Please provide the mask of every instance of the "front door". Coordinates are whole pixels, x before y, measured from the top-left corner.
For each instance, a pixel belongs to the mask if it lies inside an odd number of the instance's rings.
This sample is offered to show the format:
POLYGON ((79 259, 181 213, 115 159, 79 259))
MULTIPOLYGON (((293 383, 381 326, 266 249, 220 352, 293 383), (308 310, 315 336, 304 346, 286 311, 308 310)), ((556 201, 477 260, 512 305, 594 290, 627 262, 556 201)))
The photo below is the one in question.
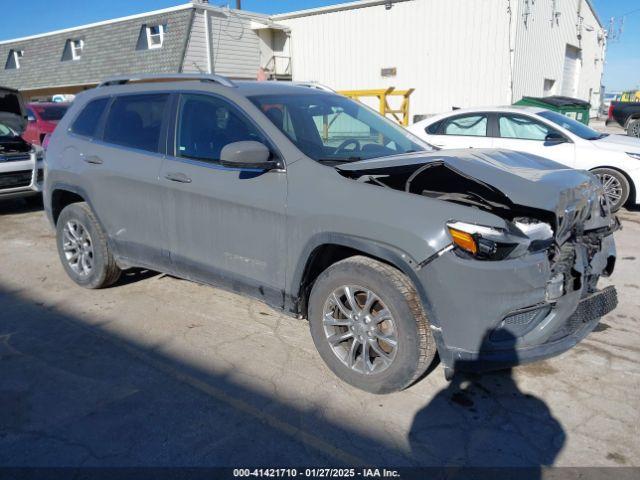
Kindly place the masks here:
POLYGON ((285 231, 286 173, 282 171, 261 172, 223 167, 219 162, 221 149, 229 143, 246 140, 255 140, 269 145, 264 135, 246 115, 224 98, 205 94, 181 94, 177 103, 175 136, 168 149, 173 152, 163 164, 160 180, 165 188, 163 204, 167 221, 170 252, 174 268, 178 274, 187 278, 217 284, 260 297, 272 305, 282 306, 285 275, 286 238, 285 231))
POLYGON ((504 113, 498 115, 498 136, 494 140, 494 148, 501 148, 535 154, 558 162, 573 168, 575 164, 575 146, 571 141, 558 131, 550 126, 526 115, 504 113), (549 135, 555 135, 554 140, 548 140, 549 135))

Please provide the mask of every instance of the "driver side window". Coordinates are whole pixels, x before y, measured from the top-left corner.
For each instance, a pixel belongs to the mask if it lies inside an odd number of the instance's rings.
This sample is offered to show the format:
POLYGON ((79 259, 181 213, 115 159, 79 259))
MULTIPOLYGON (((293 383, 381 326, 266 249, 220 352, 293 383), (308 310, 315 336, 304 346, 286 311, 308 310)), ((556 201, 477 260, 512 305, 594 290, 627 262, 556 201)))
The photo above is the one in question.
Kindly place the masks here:
POLYGON ((556 131, 550 127, 525 116, 515 115, 503 115, 499 117, 499 129, 501 138, 518 139, 540 141, 544 141, 549 134, 556 131))
POLYGON ((221 150, 228 144, 240 141, 257 141, 265 144, 264 138, 253 124, 248 121, 236 108, 226 101, 214 96, 191 94, 183 94, 180 99, 176 137, 176 156, 211 162, 219 162, 221 150))

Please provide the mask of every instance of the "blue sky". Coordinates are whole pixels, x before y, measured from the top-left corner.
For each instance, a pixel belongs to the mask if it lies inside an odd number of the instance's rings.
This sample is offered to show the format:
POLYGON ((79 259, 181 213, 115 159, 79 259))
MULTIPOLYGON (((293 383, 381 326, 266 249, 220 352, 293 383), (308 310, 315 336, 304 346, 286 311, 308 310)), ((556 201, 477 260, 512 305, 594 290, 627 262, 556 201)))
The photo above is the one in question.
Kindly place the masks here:
MULTIPOLYGON (((4 8, 0 23, 0 40, 24 36, 132 14, 186 3, 186 0, 32 0, 23 1, 3 0, 10 4, 10 8, 4 8)), ((608 25, 610 16, 618 17, 630 11, 639 10, 626 16, 624 32, 619 41, 610 43, 607 54, 604 83, 608 91, 640 88, 640 9, 640 0, 592 0, 603 24, 608 25)), ((277 13, 332 4, 341 2, 333 0, 242 0, 243 9, 266 13, 277 13)), ((226 4, 225 0, 209 0, 212 5, 226 4)), ((235 0, 228 0, 231 6, 235 6, 235 0)))

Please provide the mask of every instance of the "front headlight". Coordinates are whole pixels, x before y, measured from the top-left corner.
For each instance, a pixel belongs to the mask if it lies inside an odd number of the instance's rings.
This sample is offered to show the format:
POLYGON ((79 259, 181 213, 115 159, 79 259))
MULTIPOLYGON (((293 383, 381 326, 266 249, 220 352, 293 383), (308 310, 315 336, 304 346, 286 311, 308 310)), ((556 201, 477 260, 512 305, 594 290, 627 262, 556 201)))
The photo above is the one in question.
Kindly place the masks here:
POLYGON ((457 251, 480 260, 499 260, 518 257, 530 251, 540 251, 549 247, 553 241, 553 231, 549 225, 534 219, 522 218, 507 223, 507 228, 496 228, 456 221, 447 222, 447 229, 457 251))
POLYGON ((640 160, 640 153, 626 152, 628 156, 637 160, 640 160))

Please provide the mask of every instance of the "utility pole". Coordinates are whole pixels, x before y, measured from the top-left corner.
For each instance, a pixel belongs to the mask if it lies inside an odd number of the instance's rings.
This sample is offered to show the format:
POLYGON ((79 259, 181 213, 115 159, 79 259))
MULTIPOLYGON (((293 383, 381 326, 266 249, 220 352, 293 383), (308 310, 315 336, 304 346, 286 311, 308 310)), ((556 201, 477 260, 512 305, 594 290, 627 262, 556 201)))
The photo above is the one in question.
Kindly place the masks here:
POLYGON ((237 10, 241 10, 241 0, 236 0, 236 8, 237 10))

